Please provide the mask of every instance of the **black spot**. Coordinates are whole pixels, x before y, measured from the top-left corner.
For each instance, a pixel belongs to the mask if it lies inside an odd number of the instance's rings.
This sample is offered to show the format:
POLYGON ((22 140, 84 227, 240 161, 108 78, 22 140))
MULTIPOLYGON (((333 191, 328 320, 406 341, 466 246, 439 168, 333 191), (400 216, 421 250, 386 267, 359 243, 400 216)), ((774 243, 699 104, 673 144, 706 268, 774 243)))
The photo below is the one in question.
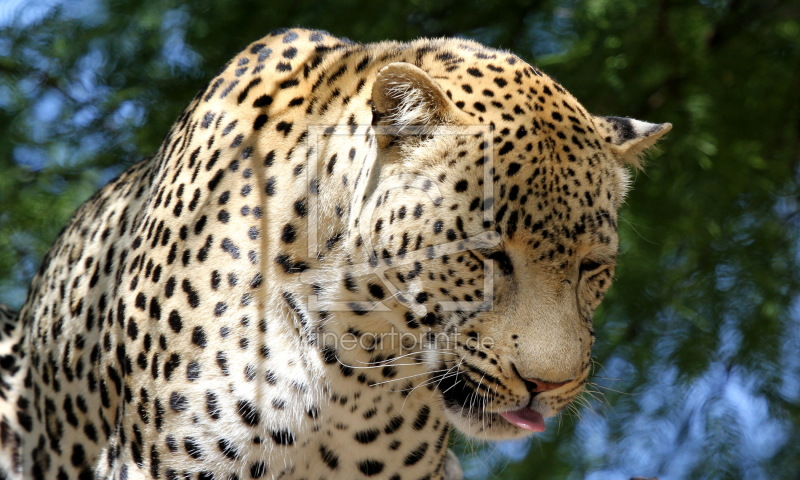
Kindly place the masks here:
POLYGON ((413 214, 415 218, 419 218, 422 216, 423 212, 423 207, 421 204, 417 204, 415 207, 413 214))
POLYGON ((70 460, 73 466, 78 467, 82 466, 85 461, 85 452, 83 446, 79 444, 74 444, 73 447, 71 456, 70 460))
POLYGON ((199 363, 194 360, 187 365, 187 369, 186 374, 187 380, 192 381, 197 380, 200 376, 201 371, 201 367, 199 363))
POLYGON ((307 215, 307 211, 306 200, 304 199, 300 199, 302 200, 297 200, 294 204, 294 209, 296 214, 301 218, 306 216, 307 215))
POLYGON ((348 291, 353 292, 357 292, 358 290, 357 285, 351 273, 347 272, 344 274, 343 284, 348 291))
POLYGON ((467 190, 468 186, 468 181, 463 179, 461 180, 460 180, 455 184, 455 188, 456 192, 463 192, 467 190))
POLYGON ((150 304, 149 313, 151 319, 160 320, 161 316, 161 310, 160 305, 156 298, 151 298, 150 304))
POLYGON ((289 255, 285 254, 280 254, 275 257, 275 262, 282 267, 286 273, 294 274, 303 272, 308 269, 308 265, 301 261, 296 261, 292 259, 289 255))
POLYGON ((202 326, 196 326, 193 331, 192 336, 192 342, 196 345, 202 348, 205 348, 207 344, 206 335, 202 326))
POLYGON ((265 184, 265 193, 269 196, 274 196, 275 194, 275 190, 276 178, 277 177, 273 176, 268 178, 265 184))
POLYGON ((165 441, 168 450, 172 453, 176 453, 178 450, 178 445, 177 441, 173 435, 171 434, 170 434, 166 436, 165 441))
POLYGON ((294 31, 287 31, 282 40, 284 44, 288 44, 293 42, 299 38, 298 32, 294 31))
POLYGON ((264 166, 268 167, 273 165, 275 157, 275 152, 276 151, 272 150, 266 154, 264 160, 264 166))
POLYGON ((327 449, 324 445, 321 445, 319 450, 322 458, 326 465, 332 470, 336 470, 338 467, 339 460, 338 456, 331 451, 327 449))
POLYGON ((180 315, 177 310, 173 310, 169 315, 169 325, 173 332, 180 333, 183 326, 183 322, 180 315))
POLYGON ((406 312, 405 317, 405 321, 408 327, 410 328, 414 328, 414 329, 419 327, 419 324, 417 320, 414 315, 410 312, 406 312))
POLYGON ((251 226, 248 230, 248 236, 251 240, 255 240, 258 238, 259 234, 259 230, 255 226, 251 226))
POLYGON ((206 409, 209 416, 211 418, 214 420, 218 420, 220 418, 221 412, 217 396, 210 390, 206 392, 206 409))
POLYGON ((164 364, 164 375, 166 380, 170 380, 172 374, 175 369, 179 367, 181 362, 180 355, 173 353, 169 358, 164 364))
POLYGON ((385 296, 385 291, 380 285, 370 282, 368 285, 369 292, 372 297, 379 299, 383 299, 385 296))
POLYGON ((348 306, 352 312, 359 316, 367 314, 370 311, 368 307, 358 302, 348 302, 348 306))
POLYGON ((192 287, 191 283, 188 279, 184 279, 182 283, 182 290, 186 293, 188 302, 192 308, 197 308, 199 304, 199 297, 197 291, 192 287))
POLYGON ((333 154, 330 159, 327 165, 326 170, 328 174, 332 174, 337 160, 337 154, 333 154))
POLYGON ((353 375, 353 368, 346 365, 339 363, 339 368, 343 376, 348 377, 353 375))
POLYGON ((169 403, 171 409, 176 412, 180 412, 184 411, 188 409, 188 400, 185 396, 180 394, 176 392, 172 392, 170 396, 169 403))
POLYGON ((208 182, 208 189, 212 191, 217 187, 222 178, 224 174, 224 169, 221 168, 217 170, 217 171, 213 178, 208 182))
POLYGON ((205 129, 209 127, 213 121, 216 115, 212 112, 206 112, 204 115, 201 125, 201 128, 205 129))
POLYGON ((266 473, 267 467, 263 461, 259 461, 251 465, 250 470, 250 477, 254 479, 261 478, 266 473))
POLYGON ((150 464, 151 474, 153 478, 158 478, 159 476, 160 460, 159 451, 156 445, 154 443, 151 447, 150 456, 150 464))
POLYGON ((290 133, 294 125, 290 122, 280 121, 276 127, 276 130, 283 133, 285 137, 286 136, 290 133))
POLYGON ((262 79, 259 77, 257 77, 251 81, 240 93, 237 98, 237 104, 241 104, 246 98, 250 90, 255 86, 256 86, 262 82, 262 79))
POLYGON ((379 435, 379 430, 373 428, 371 429, 363 430, 356 433, 354 437, 359 443, 363 444, 367 444, 373 442, 379 435))
POLYGON ((380 474, 384 468, 384 463, 378 460, 372 459, 368 459, 358 463, 358 468, 364 475, 368 476, 372 476, 380 474))
POLYGON ((239 400, 237 403, 237 412, 245 423, 250 426, 256 426, 260 421, 260 416, 254 404, 248 401, 244 400, 239 400))
POLYGON ((127 327, 127 331, 128 335, 132 340, 136 340, 138 336, 138 327, 136 322, 132 316, 128 321, 127 327))
POLYGON ((217 351, 216 361, 218 366, 220 370, 223 375, 228 376, 229 372, 227 358, 226 354, 222 351, 217 351))
POLYGON ((289 224, 285 224, 281 236, 281 238, 284 243, 293 243, 296 239, 296 231, 293 225, 289 224))
POLYGON ((321 352, 323 359, 326 364, 332 364, 337 362, 337 353, 335 347, 330 345, 326 345, 321 348, 321 352))
POLYGON ((145 310, 146 306, 146 296, 141 292, 140 291, 137 295, 134 303, 137 308, 141 310, 145 310))
POLYGON ((220 439, 218 442, 218 448, 224 455, 230 459, 238 459, 239 453, 231 442, 225 439, 220 439))
POLYGON ((230 254, 234 259, 240 258, 240 250, 233 242, 230 238, 227 237, 222 240, 221 245, 222 249, 226 252, 230 254))
POLYGON ((403 425, 404 421, 404 417, 398 415, 393 417, 387 424, 384 428, 384 433, 389 434, 393 433, 399 429, 403 425))
POLYGON ((430 414, 430 408, 425 404, 420 410, 412 426, 413 429, 418 431, 424 428, 429 418, 430 414))
POLYGON ((285 445, 289 446, 294 444, 295 440, 295 435, 287 430, 279 430, 271 432, 271 436, 274 442, 280 445, 285 445))
POLYGON ((263 95, 259 97, 253 102, 253 107, 256 108, 261 108, 267 106, 271 104, 273 100, 271 96, 267 95, 263 95))
POLYGON ((423 325, 430 326, 437 325, 435 324, 439 323, 439 319, 436 314, 432 312, 428 312, 419 320, 423 325))
POLYGON ((253 129, 256 130, 260 130, 268 120, 268 115, 264 114, 259 114, 256 118, 253 124, 253 129))
POLYGON ((404 466, 410 466, 414 465, 420 461, 424 456, 429 446, 428 442, 423 442, 420 446, 408 454, 404 460, 404 466))
POLYGON ((191 437, 185 437, 184 440, 184 447, 188 455, 193 458, 198 459, 202 458, 202 450, 197 440, 191 437))

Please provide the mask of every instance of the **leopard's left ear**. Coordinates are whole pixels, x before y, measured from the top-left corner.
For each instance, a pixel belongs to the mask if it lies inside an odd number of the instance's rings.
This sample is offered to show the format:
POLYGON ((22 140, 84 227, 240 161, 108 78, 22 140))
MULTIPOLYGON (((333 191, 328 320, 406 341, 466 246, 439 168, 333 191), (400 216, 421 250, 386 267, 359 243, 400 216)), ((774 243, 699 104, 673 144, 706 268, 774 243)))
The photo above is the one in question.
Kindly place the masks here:
POLYGON ((428 73, 412 64, 404 62, 396 62, 383 67, 378 73, 372 89, 373 125, 387 127, 389 135, 416 134, 424 134, 426 127, 438 126, 450 123, 457 109, 441 87, 428 73))
POLYGON ((629 118, 609 116, 605 117, 595 116, 594 121, 595 125, 605 142, 609 145, 623 165, 631 165, 637 168, 641 168, 641 155, 650 148, 664 135, 672 129, 671 123, 653 124, 629 118))

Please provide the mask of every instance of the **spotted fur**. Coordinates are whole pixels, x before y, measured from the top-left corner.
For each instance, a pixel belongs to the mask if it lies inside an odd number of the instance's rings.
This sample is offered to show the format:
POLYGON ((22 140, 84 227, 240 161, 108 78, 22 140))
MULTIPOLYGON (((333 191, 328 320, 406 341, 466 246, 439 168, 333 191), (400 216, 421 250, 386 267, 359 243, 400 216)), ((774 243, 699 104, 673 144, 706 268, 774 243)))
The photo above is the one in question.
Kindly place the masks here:
POLYGON ((508 422, 499 414, 525 408, 547 417, 554 415, 579 394, 589 372, 593 312, 610 284, 617 255, 617 214, 628 185, 627 168, 670 127, 590 114, 559 84, 513 55, 458 38, 358 45, 315 30, 276 31, 242 51, 189 103, 154 156, 137 164, 88 200, 77 212, 45 258, 20 314, 0 309, 0 436, 3 474, 12 479, 187 479, 460 478, 460 468, 447 447, 451 426, 480 439, 514 438, 531 433, 508 422))

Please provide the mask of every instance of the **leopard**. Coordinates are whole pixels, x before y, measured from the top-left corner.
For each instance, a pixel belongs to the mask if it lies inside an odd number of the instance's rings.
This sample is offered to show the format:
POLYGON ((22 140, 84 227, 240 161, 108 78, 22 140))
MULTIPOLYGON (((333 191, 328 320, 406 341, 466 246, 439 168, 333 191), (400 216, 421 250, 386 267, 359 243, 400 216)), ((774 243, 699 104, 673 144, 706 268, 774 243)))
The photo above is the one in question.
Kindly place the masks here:
POLYGON ((610 287, 619 253, 618 214, 642 158, 671 127, 622 117, 592 115, 559 83, 514 54, 457 37, 361 44, 317 30, 295 28, 274 31, 238 54, 189 102, 154 155, 135 164, 81 205, 44 257, 20 312, 0 307, 0 477, 11 479, 187 479, 200 480, 378 478, 394 480, 463 478, 460 462, 449 447, 452 432, 482 441, 524 438, 546 430, 546 423, 579 397, 590 375, 595 335, 591 316, 610 287))

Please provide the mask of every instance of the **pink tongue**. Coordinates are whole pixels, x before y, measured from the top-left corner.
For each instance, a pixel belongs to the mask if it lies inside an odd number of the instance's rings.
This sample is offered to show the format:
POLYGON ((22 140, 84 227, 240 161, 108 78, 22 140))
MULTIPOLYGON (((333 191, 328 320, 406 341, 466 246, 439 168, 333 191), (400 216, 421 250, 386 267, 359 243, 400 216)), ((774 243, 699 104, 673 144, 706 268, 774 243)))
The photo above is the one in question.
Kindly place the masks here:
POLYGON ((541 432, 545 431, 545 424, 543 416, 537 412, 529 408, 523 408, 517 411, 501 413, 500 415, 506 420, 512 424, 524 429, 536 432, 541 432))

